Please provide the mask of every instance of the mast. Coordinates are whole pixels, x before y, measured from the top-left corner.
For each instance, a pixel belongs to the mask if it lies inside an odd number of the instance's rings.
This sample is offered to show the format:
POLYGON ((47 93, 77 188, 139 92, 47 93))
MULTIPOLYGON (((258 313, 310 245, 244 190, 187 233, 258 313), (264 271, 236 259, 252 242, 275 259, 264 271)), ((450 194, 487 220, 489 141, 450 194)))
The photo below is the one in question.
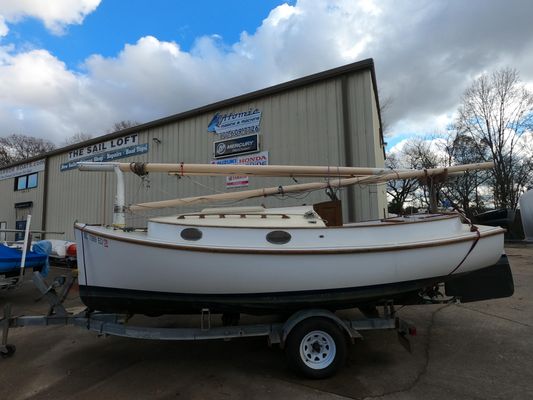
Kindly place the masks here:
MULTIPOLYGON (((144 175, 150 172, 164 172, 183 176, 190 175, 228 176, 233 175, 263 176, 278 177, 352 177, 358 176, 379 175, 388 173, 392 170, 388 168, 353 167, 333 166, 310 166, 288 165, 252 165, 230 164, 200 164, 178 163, 173 164, 157 163, 147 163, 136 162, 132 163, 106 163, 116 165, 123 172, 132 172, 140 175, 144 175)), ((93 163, 89 162, 79 162, 79 170, 88 170, 93 163)))
POLYGON ((274 187, 234 192, 184 198, 152 202, 143 203, 132 205, 127 209, 132 212, 150 209, 156 209, 219 201, 232 201, 248 199, 288 193, 324 189, 329 187, 333 188, 342 187, 355 184, 375 184, 397 179, 422 178, 434 176, 441 176, 458 175, 470 170, 487 169, 494 167, 492 162, 486 163, 469 164, 442 168, 437 168, 421 170, 395 171, 388 170, 388 174, 378 175, 373 175, 331 180, 326 182, 317 182, 274 187))
POLYGON ((265 197, 270 195, 323 189, 329 187, 341 187, 356 184, 375 184, 397 179, 424 178, 440 175, 445 177, 460 174, 472 170, 490 169, 494 167, 494 162, 487 162, 420 170, 395 170, 380 168, 339 167, 325 166, 231 165, 189 164, 113 163, 80 162, 77 167, 83 171, 102 171, 109 172, 114 171, 117 177, 117 189, 115 199, 113 215, 113 226, 120 228, 125 226, 125 210, 136 211, 141 210, 163 208, 217 201, 242 200, 257 197, 265 197), (185 176, 189 174, 196 175, 226 176, 231 175, 243 175, 284 177, 311 177, 318 176, 328 178, 334 177, 339 178, 331 181, 300 184, 259 189, 236 192, 143 203, 126 207, 123 172, 132 172, 140 175, 144 175, 149 172, 160 172, 175 173, 185 176), (349 178, 340 178, 347 175, 349 178))

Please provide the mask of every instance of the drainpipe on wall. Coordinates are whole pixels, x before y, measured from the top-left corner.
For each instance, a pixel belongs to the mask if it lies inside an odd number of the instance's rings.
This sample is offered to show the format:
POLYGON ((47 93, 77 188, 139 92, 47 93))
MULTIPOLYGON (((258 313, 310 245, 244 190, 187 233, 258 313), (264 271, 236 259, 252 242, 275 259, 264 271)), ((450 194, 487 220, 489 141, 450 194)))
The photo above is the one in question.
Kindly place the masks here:
MULTIPOLYGON (((43 189, 42 204, 41 221, 41 230, 46 232, 47 214, 47 207, 49 191, 48 189, 49 173, 49 161, 48 157, 45 157, 45 166, 44 170, 43 189)), ((44 233, 40 239, 46 239, 46 233, 44 233)))
MULTIPOLYGON (((351 135, 348 104, 348 88, 346 76, 342 76, 341 81, 342 114, 342 123, 343 135, 344 149, 345 165, 349 167, 353 167, 352 139, 351 135)), ((348 222, 355 222, 355 198, 354 187, 347 187, 347 198, 348 222)))

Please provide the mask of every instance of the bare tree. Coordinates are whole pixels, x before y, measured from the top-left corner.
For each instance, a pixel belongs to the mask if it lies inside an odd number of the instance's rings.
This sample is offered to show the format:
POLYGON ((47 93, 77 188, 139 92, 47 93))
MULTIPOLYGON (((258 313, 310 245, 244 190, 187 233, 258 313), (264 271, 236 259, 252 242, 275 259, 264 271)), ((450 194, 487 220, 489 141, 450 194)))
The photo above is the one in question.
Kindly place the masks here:
POLYGON ((90 134, 82 132, 79 132, 65 139, 62 143, 63 146, 67 146, 75 144, 86 141, 94 137, 90 134))
POLYGON ((393 103, 393 98, 390 96, 382 96, 380 99, 380 108, 381 122, 381 126, 383 134, 385 137, 389 134, 389 130, 390 128, 388 115, 391 107, 393 103))
MULTIPOLYGON (((439 159, 439 155, 432 149, 430 144, 427 140, 416 138, 411 141, 404 149, 410 168, 417 169, 421 169, 436 168, 443 161, 439 159)), ((439 201, 439 193, 443 183, 436 181, 431 176, 428 180, 420 179, 420 184, 415 194, 419 204, 432 212, 437 212, 436 208, 439 201)))
POLYGON ((502 208, 516 208, 521 192, 532 182, 533 164, 533 149, 526 139, 533 127, 533 93, 526 88, 521 82, 517 71, 513 69, 501 69, 489 75, 486 74, 475 80, 471 86, 464 93, 456 122, 456 129, 460 134, 470 136, 480 156, 486 159, 486 152, 495 163, 495 167, 492 174, 492 183, 495 205, 502 208))
POLYGON ((116 122, 112 125, 114 126, 107 132, 110 133, 120 131, 129 128, 140 125, 140 123, 136 121, 126 120, 121 120, 123 121, 116 122))
MULTIPOLYGON (((440 162, 438 154, 432 150, 428 141, 422 138, 412 138, 407 142, 399 153, 395 154, 389 154, 387 160, 387 166, 394 169, 400 169, 404 168, 411 169, 416 169, 435 168, 440 162)), ((387 182, 387 192, 391 200, 389 206, 389 212, 402 213, 404 208, 405 203, 412 203, 417 202, 420 206, 427 207, 430 205, 430 193, 426 184, 431 182, 422 182, 417 179, 401 179, 387 182)), ((438 189, 440 187, 434 186, 438 189)))
MULTIPOLYGON (((388 209, 389 213, 399 214, 403 214, 405 204, 413 200, 414 194, 418 187, 418 179, 400 179, 398 180, 392 180, 387 182, 386 187, 387 193, 390 198, 388 209)), ((392 169, 399 169, 406 168, 402 163, 402 154, 393 154, 388 155, 385 161, 385 166, 392 169)))
POLYGON ((12 134, 12 135, 0 138, 0 162, 4 165, 14 162, 30 158, 55 149, 55 145, 51 142, 43 139, 25 135, 12 134))
POLYGON ((0 167, 10 164, 12 161, 13 163, 12 158, 8 151, 7 150, 3 145, 0 145, 0 167))
MULTIPOLYGON (((490 176, 488 171, 471 171, 446 181, 443 188, 447 198, 451 203, 451 205, 464 211, 467 216, 471 217, 476 214, 485 210, 487 187, 490 176)), ((488 158, 488 150, 485 145, 476 143, 470 136, 465 135, 452 131, 443 145, 441 149, 445 157, 445 165, 456 165, 482 162, 488 158)))

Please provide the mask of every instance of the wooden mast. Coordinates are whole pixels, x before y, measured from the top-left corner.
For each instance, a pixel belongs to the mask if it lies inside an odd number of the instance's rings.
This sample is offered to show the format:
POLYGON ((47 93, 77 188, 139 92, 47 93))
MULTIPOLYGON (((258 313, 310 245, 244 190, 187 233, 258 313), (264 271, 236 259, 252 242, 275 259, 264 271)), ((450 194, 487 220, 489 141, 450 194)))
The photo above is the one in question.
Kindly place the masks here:
MULTIPOLYGON (((220 165, 216 164, 198 164, 178 163, 174 164, 154 163, 115 163, 122 172, 133 172, 141 175, 151 172, 165 172, 178 175, 200 175, 223 176, 238 175, 259 176, 282 177, 349 177, 373 175, 383 175, 391 172, 391 169, 385 168, 353 167, 331 166, 309 166, 287 165, 248 165, 224 164, 220 165)), ((80 163, 82 169, 90 163, 80 163)))
POLYGON ((236 192, 192 197, 136 204, 129 207, 129 210, 133 212, 142 210, 163 208, 180 206, 219 201, 231 201, 242 200, 259 197, 296 192, 324 189, 329 187, 333 188, 346 186, 356 184, 375 184, 397 179, 424 178, 441 175, 457 174, 472 170, 489 169, 495 165, 491 162, 446 167, 421 170, 404 170, 400 171, 386 170, 387 172, 380 175, 372 175, 330 180, 326 182, 318 182, 281 186, 236 192))

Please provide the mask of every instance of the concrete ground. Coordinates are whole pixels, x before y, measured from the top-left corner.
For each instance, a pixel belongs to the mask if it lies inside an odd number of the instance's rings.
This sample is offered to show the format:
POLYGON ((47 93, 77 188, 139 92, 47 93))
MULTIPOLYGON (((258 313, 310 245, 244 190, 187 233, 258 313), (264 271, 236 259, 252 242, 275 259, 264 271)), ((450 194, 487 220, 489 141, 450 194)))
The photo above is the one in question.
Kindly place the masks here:
MULTIPOLYGON (((388 400, 419 399, 532 399, 533 393, 533 245, 507 245, 515 281, 515 295, 510 298, 460 305, 404 307, 399 314, 417 325, 419 335, 414 338, 414 353, 409 355, 398 343, 394 332, 365 332, 365 339, 349 347, 349 357, 345 368, 335 377, 319 382, 295 377, 286 366, 283 352, 277 348, 268 348, 264 338, 203 342, 156 342, 114 337, 99 337, 95 334, 75 327, 30 327, 10 330, 10 342, 18 347, 13 358, 0 359, 0 399, 128 399, 286 399, 381 399, 388 400)), ((33 302, 38 293, 29 280, 19 291, 0 292, 0 305, 11 301, 15 314, 35 315, 46 310, 46 304, 33 302)), ((69 306, 79 304, 74 292, 67 302, 69 306)), ((53 273, 66 273, 56 268, 53 273)))

